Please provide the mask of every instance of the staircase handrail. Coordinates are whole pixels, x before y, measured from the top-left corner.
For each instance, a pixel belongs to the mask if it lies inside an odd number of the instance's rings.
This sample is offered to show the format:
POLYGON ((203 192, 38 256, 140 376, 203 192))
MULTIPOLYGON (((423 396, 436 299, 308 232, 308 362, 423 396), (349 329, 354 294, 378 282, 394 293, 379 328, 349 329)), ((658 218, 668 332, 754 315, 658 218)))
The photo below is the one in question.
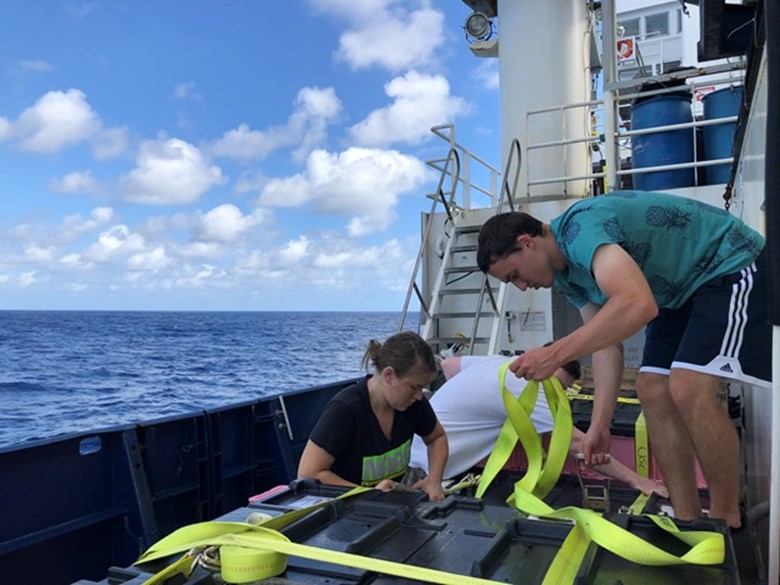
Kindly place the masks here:
POLYGON ((430 318, 428 307, 424 301, 423 296, 417 285, 417 278, 428 241, 431 230, 431 222, 440 200, 450 220, 453 221, 452 210, 454 204, 457 185, 460 179, 460 157, 455 147, 450 147, 445 162, 441 172, 429 214, 429 219, 425 226, 423 235, 406 295, 398 328, 399 332, 403 330, 413 291, 416 294, 427 317, 430 318), (449 175, 452 181, 449 200, 445 198, 443 187, 445 180, 449 175), (449 170, 451 163, 455 168, 454 172, 449 170))
MULTIPOLYGON (((514 196, 516 192, 520 174, 522 159, 522 153, 519 140, 515 137, 511 142, 503 175, 502 185, 496 207, 496 215, 502 212, 504 196, 506 197, 508 206, 511 211, 515 211, 514 196), (510 169, 515 158, 517 159, 511 189, 509 185, 510 169)), ((505 297, 504 291, 506 287, 506 283, 501 283, 499 289, 499 303, 495 298, 489 284, 489 275, 484 272, 476 308, 474 321, 472 327, 470 349, 470 355, 474 350, 474 343, 481 316, 481 308, 486 294, 487 294, 495 319, 499 320, 494 322, 492 337, 496 331, 500 330, 500 320, 502 315, 502 307, 505 297)), ((495 345, 491 339, 491 346, 495 345)))
POLYGON ((518 139, 514 138, 511 143, 503 175, 502 186, 496 208, 496 214, 501 213, 503 205, 503 201, 504 195, 506 195, 508 205, 511 211, 515 211, 514 202, 514 194, 516 193, 520 175, 522 159, 521 147, 518 139), (514 153, 516 153, 517 162, 514 171, 513 185, 511 191, 509 187, 509 173, 514 153))

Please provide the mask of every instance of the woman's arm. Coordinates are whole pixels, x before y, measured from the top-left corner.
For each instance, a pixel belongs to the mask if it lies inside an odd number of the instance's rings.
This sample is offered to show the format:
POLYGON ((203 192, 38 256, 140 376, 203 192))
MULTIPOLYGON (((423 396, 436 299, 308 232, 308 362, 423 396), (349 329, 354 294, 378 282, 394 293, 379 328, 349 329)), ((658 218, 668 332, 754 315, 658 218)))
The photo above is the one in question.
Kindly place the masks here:
MULTIPOLYGON (((324 449, 320 447, 310 439, 306 445, 299 464, 298 473, 298 478, 308 478, 318 480, 325 484, 353 487, 358 485, 341 477, 330 469, 335 461, 334 457, 324 449)), ((374 488, 386 492, 394 489, 396 482, 387 478, 378 483, 374 488)))
POLYGON ((348 481, 330 470, 335 460, 332 455, 312 441, 308 440, 301 457, 298 469, 298 478, 307 478, 319 480, 323 483, 332 485, 355 486, 356 484, 348 481))
POLYGON ((442 500, 444 496, 442 485, 443 474, 448 456, 448 443, 445 431, 439 422, 437 421, 433 431, 422 438, 427 447, 429 472, 426 478, 417 482, 413 485, 413 489, 420 489, 425 490, 431 500, 435 501, 442 500))

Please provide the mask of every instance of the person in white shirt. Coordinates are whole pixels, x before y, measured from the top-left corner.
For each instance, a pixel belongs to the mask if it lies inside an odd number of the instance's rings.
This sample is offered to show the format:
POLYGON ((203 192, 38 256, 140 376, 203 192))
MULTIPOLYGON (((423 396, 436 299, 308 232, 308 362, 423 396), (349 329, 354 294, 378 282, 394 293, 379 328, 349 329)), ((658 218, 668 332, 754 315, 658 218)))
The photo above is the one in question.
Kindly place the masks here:
MULTIPOLYGON (((506 413, 500 391, 498 371, 501 365, 511 359, 500 355, 490 356, 464 356, 444 359, 441 363, 442 370, 447 380, 430 398, 430 403, 446 433, 449 444, 449 455, 444 472, 444 478, 452 478, 467 471, 490 454, 506 419, 506 413)), ((668 497, 668 492, 662 483, 640 476, 614 458, 605 464, 594 466, 594 470, 627 484, 647 495, 654 492, 664 497, 668 497)), ((551 432, 554 424, 544 392, 540 391, 536 405, 531 414, 531 421, 539 434, 551 432)), ((556 371, 555 375, 565 389, 581 376, 579 362, 568 362, 556 371)), ((420 468, 427 473, 427 451, 423 442, 417 437, 413 440, 410 466, 420 468)), ((505 379, 506 389, 515 396, 519 395, 526 386, 526 380, 508 374, 505 379)), ((580 453, 585 433, 574 427, 569 452, 573 454, 580 453)))

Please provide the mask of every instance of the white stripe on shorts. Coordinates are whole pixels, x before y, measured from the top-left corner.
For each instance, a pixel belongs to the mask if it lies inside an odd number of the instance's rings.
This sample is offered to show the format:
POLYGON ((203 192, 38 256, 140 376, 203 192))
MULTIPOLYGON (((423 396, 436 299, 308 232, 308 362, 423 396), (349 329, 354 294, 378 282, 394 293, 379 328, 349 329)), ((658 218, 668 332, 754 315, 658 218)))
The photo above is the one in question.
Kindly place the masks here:
POLYGON ((747 314, 748 298, 753 286, 753 273, 755 269, 755 263, 741 271, 742 277, 739 282, 733 284, 729 308, 728 325, 723 340, 720 352, 722 356, 738 358, 743 341, 745 328, 747 324, 747 314))

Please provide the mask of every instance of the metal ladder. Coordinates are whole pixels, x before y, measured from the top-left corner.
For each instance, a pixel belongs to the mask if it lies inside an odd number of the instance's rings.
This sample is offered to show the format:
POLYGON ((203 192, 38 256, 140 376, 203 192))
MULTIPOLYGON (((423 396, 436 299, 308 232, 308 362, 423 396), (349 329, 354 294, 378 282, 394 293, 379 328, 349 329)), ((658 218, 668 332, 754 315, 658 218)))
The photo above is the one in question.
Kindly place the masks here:
MULTIPOLYGON (((456 343, 467 344, 469 354, 495 354, 504 323, 503 312, 506 296, 506 285, 498 282, 480 271, 476 263, 477 237, 485 216, 475 210, 461 209, 456 203, 461 158, 453 146, 448 154, 442 167, 429 163, 442 172, 436 193, 431 196, 433 203, 424 231, 421 245, 405 301, 399 330, 403 329, 405 319, 412 293, 416 294, 421 306, 420 334, 437 353, 456 343), (441 255, 441 263, 429 295, 424 295, 416 283, 426 250, 430 251, 430 245, 432 218, 439 204, 443 205, 451 232, 441 255), (445 195, 443 186, 448 176, 452 178, 451 187, 445 195)), ((520 171, 521 154, 519 142, 514 139, 508 158, 500 193, 495 201, 495 213, 503 211, 504 201, 509 209, 514 209, 514 198, 520 171), (513 183, 511 187, 507 178, 514 163, 513 183)))
POLYGON ((489 331, 480 328, 480 320, 484 317, 494 317, 498 312, 495 297, 498 287, 491 283, 479 269, 476 262, 477 238, 481 225, 470 225, 463 220, 464 215, 460 214, 444 252, 441 266, 431 296, 431 302, 426 321, 422 326, 420 334, 438 352, 455 343, 467 343, 471 355, 479 347, 478 353, 485 353, 490 339, 489 331))

